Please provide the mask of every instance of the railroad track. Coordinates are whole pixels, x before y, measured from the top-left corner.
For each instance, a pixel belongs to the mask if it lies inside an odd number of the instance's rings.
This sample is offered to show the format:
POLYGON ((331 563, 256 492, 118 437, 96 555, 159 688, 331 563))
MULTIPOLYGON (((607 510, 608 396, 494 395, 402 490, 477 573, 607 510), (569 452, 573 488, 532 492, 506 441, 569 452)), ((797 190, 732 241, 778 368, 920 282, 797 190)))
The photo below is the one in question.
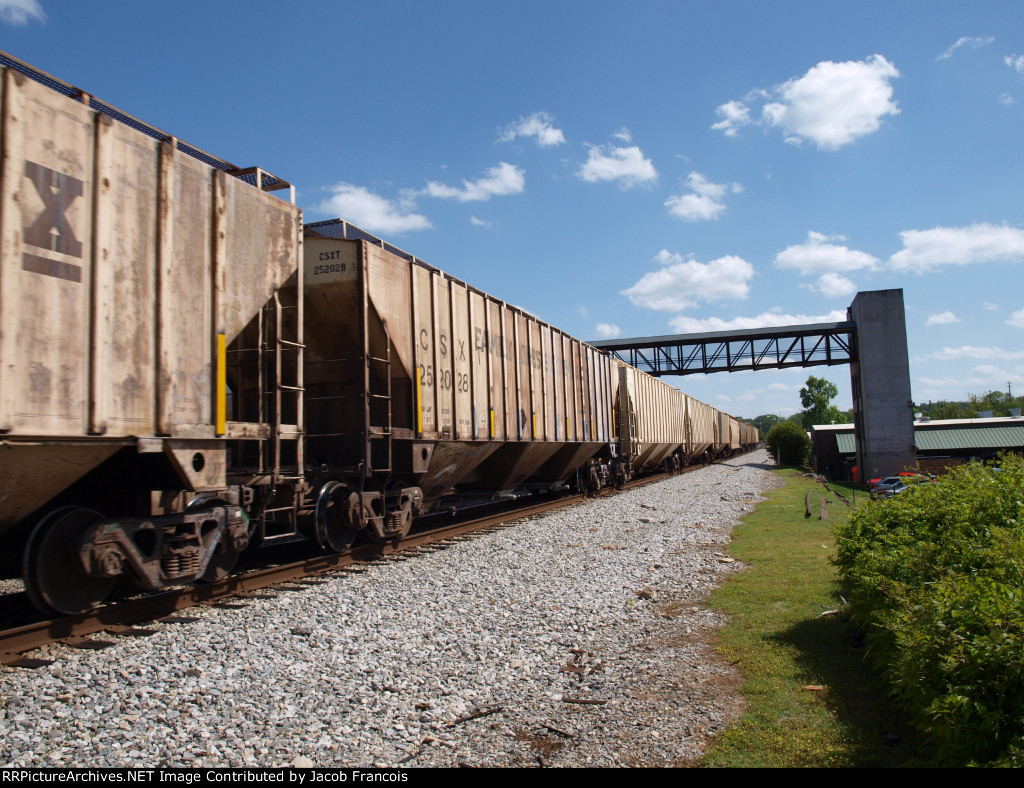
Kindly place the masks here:
MULTIPOLYGON (((323 554, 289 563, 255 570, 233 576, 219 582, 173 589, 105 605, 87 614, 37 621, 0 631, 0 663, 13 667, 35 668, 50 664, 55 660, 27 658, 23 653, 59 642, 75 648, 96 649, 114 645, 116 640, 91 636, 102 634, 116 638, 150 636, 159 630, 133 625, 139 622, 158 621, 165 624, 188 623, 197 619, 175 613, 199 606, 242 607, 246 599, 267 598, 269 589, 291 591, 325 582, 322 576, 389 556, 503 526, 522 519, 586 501, 587 495, 575 494, 520 507, 494 512, 469 520, 411 533, 402 539, 360 546, 343 553, 323 554)), ((669 478, 669 474, 657 474, 627 482, 622 489, 629 489, 669 478)), ((705 466, 692 466, 681 470, 687 472, 705 466)))

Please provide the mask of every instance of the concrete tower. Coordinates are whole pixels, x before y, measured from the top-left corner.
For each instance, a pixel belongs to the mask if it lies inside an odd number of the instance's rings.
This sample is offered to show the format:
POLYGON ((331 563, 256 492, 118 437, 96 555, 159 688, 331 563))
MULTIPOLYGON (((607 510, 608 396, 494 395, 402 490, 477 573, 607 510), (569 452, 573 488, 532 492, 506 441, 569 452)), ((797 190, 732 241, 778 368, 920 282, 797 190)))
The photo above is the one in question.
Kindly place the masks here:
POLYGON ((916 456, 905 315, 902 289, 859 292, 848 310, 848 319, 856 324, 856 339, 851 366, 851 378, 858 467, 861 480, 894 475, 908 468, 916 468, 916 456))

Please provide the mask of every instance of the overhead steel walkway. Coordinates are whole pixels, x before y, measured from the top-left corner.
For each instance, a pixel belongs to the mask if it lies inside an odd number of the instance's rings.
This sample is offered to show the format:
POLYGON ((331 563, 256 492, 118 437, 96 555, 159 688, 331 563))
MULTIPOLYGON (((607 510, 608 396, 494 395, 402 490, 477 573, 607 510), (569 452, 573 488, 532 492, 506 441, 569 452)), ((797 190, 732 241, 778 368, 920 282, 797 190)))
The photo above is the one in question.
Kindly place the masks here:
POLYGON ((859 467, 863 478, 890 475, 916 465, 906 324, 902 289, 859 292, 847 312, 848 321, 695 334, 596 341, 590 344, 653 376, 682 375, 849 364, 859 467))
POLYGON ((693 334, 596 341, 589 344, 609 352, 634 367, 654 376, 774 369, 828 365, 850 364, 854 359, 853 345, 857 327, 853 321, 693 334))

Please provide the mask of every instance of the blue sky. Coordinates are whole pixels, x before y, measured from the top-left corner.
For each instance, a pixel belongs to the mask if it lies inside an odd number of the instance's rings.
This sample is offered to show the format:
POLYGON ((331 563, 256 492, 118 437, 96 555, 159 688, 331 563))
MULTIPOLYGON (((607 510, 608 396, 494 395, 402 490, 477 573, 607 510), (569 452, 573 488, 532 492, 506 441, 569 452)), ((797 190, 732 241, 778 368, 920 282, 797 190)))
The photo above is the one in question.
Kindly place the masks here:
MULTIPOLYGON (((1024 222, 1021 199, 1024 188, 1024 2, 1007 2, 517 2, 382 0, 371 2, 121 2, 66 0, 0 0, 0 48, 239 166, 258 165, 292 182, 307 221, 342 216, 468 282, 584 339, 655 335, 841 319, 857 290, 904 288, 914 400, 958 399, 995 389, 1024 391, 1024 222)), ((698 397, 738 416, 799 410, 798 390, 809 373, 835 380, 842 409, 850 406, 849 370, 836 367, 667 379, 698 397)))

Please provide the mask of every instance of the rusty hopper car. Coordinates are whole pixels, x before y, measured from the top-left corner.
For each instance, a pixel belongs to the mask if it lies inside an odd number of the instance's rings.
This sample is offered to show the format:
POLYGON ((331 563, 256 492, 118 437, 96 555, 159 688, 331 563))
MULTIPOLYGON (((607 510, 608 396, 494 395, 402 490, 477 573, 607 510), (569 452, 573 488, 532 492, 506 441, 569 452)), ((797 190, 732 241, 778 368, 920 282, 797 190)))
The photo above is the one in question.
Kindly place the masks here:
POLYGON ((742 448, 749 450, 755 448, 759 441, 759 432, 757 428, 744 422, 739 422, 742 448))
MULTIPOLYGON (((618 420, 619 444, 617 454, 624 466, 626 476, 658 468, 671 471, 691 463, 708 460, 713 453, 736 453, 742 445, 751 448, 757 443, 757 430, 676 389, 663 381, 621 362, 616 362, 619 379, 615 413, 618 420), (719 443, 716 438, 716 424, 727 438, 719 443)), ((613 458, 611 471, 614 475, 618 471, 613 458)))
POLYGON ((713 457, 720 457, 728 451, 729 441, 729 415, 713 408, 714 438, 710 450, 713 457))
POLYGON ((620 455, 627 466, 627 475, 658 467, 664 467, 668 470, 678 469, 686 458, 688 438, 687 397, 684 393, 656 378, 621 362, 616 362, 619 382, 616 404, 619 426, 620 455))
POLYGON ((249 540, 253 487, 286 480, 285 459, 301 468, 300 410, 291 405, 291 431, 281 423, 289 408, 273 402, 242 403, 243 379, 259 377, 279 394, 283 380, 272 377, 281 366, 299 376, 298 362, 282 361, 281 342, 300 344, 301 336, 284 337, 272 305, 282 283, 300 278, 301 212, 269 192, 289 185, 257 169, 240 170, 0 52, 2 172, 0 176, 0 438, 0 529, 6 553, 22 555, 28 592, 37 605, 52 612, 75 613, 95 606, 124 573, 146 588, 222 575, 249 540), (269 351, 244 352, 238 340, 257 329, 272 337, 269 351), (252 456, 252 468, 239 474, 236 461, 252 456))
POLYGON ((145 589, 225 577, 249 543, 313 536, 326 550, 343 551, 361 536, 381 540, 406 534, 416 514, 570 486, 589 491, 646 469, 706 460, 746 442, 736 420, 338 219, 302 227, 300 210, 272 194, 291 187, 258 168, 238 169, 0 51, 0 484, 2 557, 16 559, 32 603, 49 613, 74 614, 96 607, 124 577, 145 589))
POLYGON ((304 244, 306 301, 306 447, 313 485, 327 491, 322 505, 343 513, 318 520, 317 534, 326 547, 345 549, 363 528, 380 539, 406 532, 411 516, 457 494, 464 501, 475 496, 510 496, 523 489, 553 489, 563 484, 580 466, 613 442, 611 408, 613 383, 611 361, 603 354, 515 307, 489 296, 342 221, 307 224, 304 244))
POLYGON ((688 452, 688 461, 695 462, 709 459, 715 442, 715 429, 718 411, 711 406, 692 397, 688 397, 689 433, 688 452))
POLYGON ((730 452, 734 453, 739 451, 741 447, 739 420, 732 416, 728 416, 728 436, 727 447, 730 452))

